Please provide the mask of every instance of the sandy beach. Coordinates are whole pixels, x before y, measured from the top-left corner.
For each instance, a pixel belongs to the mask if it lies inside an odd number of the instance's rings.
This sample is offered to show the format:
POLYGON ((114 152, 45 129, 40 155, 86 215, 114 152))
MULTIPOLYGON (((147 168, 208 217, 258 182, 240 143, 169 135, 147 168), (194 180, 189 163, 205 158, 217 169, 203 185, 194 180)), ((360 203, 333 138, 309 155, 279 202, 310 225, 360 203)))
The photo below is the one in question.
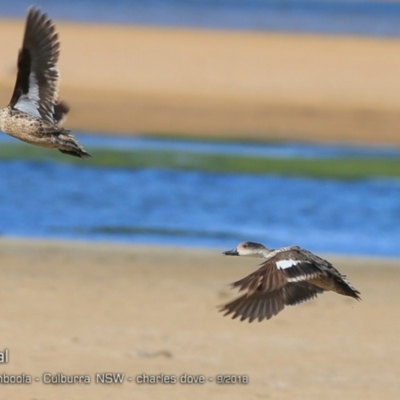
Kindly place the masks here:
POLYGON ((1 350, 9 348, 9 363, 0 365, 0 374, 15 375, 27 374, 40 380, 29 385, 2 385, 0 397, 75 399, 135 398, 140 399, 168 398, 270 399, 398 399, 400 395, 399 337, 400 329, 398 314, 400 269, 396 260, 329 257, 362 293, 363 302, 359 302, 331 293, 324 294, 314 301, 286 310, 268 322, 248 324, 229 319, 217 312, 216 306, 234 297, 236 293, 227 285, 255 269, 257 260, 223 257, 219 250, 135 246, 98 243, 44 241, 2 238, 0 242, 0 260, 2 281, 1 302, 1 350), (174 375, 179 379, 184 373, 212 378, 219 374, 248 375, 250 384, 221 385, 208 381, 203 384, 139 384, 135 382, 138 375, 174 375), (89 375, 92 379, 91 384, 44 384, 41 380, 45 372, 54 373, 89 375), (126 379, 123 384, 95 384, 94 375, 102 372, 124 372, 126 379))
MULTIPOLYGON (((65 23, 56 20, 61 40, 61 54, 60 65, 62 73, 61 97, 67 100, 73 108, 67 126, 76 130, 124 133, 132 132, 265 139, 285 139, 394 144, 400 144, 400 40, 365 37, 314 35, 274 34, 265 32, 245 32, 65 23)), ((0 62, 0 104, 8 104, 15 79, 17 53, 22 41, 23 21, 0 20, 0 45, 3 53, 0 62)))

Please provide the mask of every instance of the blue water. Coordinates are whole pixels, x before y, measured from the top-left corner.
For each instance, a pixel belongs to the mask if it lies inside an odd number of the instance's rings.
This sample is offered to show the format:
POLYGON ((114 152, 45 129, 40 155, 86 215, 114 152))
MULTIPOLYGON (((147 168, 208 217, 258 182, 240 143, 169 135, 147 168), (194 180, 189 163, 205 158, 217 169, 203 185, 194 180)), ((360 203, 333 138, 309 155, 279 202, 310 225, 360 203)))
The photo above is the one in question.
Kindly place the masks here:
MULTIPOLYGON (((57 20, 65 20, 175 26, 180 26, 283 31, 362 34, 384 36, 400 36, 400 3, 391 1, 341 0, 183 0, 84 0, 43 0, 37 4, 57 20)), ((0 0, 1 16, 23 17, 28 7, 32 4, 32 0, 22 0, 15 2, 0 0)))
MULTIPOLYGON (((0 162, 2 181, 0 188, 0 234, 6 235, 118 241, 137 243, 150 243, 228 248, 243 240, 261 241, 271 247, 297 244, 317 252, 390 256, 400 256, 400 179, 367 179, 356 181, 345 181, 260 175, 194 172, 153 168, 139 169, 107 168, 91 167, 89 161, 71 165, 45 161, 41 162, 14 160, 0 162)), ((288 146, 299 155, 303 150, 310 153, 313 147, 292 144, 288 146)), ((82 138, 82 142, 101 143, 101 139, 82 138)), ((118 140, 105 138, 105 142, 117 146, 118 140)), ((135 140, 123 139, 124 144, 134 146, 135 140)), ((352 148, 353 152, 366 156, 360 148, 352 148)), ((246 152, 246 144, 239 144, 240 148, 246 152)), ((147 140, 137 139, 143 147, 147 140)), ((232 151, 236 145, 224 145, 232 151)), ((186 143, 177 140, 178 147, 186 143)), ((286 145, 274 145, 282 150, 286 145)), ((319 150, 329 146, 314 146, 319 150)), ((335 150, 340 157, 340 145, 335 150)), ((390 149, 375 149, 378 153, 390 149)), ((160 141, 173 146, 174 142, 160 141)), ((186 142, 187 146, 196 145, 192 142, 186 142)), ((203 145, 213 147, 212 142, 203 145)), ((350 148, 342 147, 344 153, 350 148)))
MULTIPOLYGON (((294 142, 274 143, 268 143, 262 142, 254 143, 242 141, 214 141, 174 139, 137 136, 100 136, 93 134, 84 134, 76 132, 85 147, 89 147, 104 148, 118 150, 156 150, 211 154, 235 155, 244 156, 280 158, 370 158, 400 158, 400 149, 392 146, 371 146, 331 144, 303 143, 294 142)), ((0 142, 15 143, 15 139, 5 136, 0 138, 0 142)))

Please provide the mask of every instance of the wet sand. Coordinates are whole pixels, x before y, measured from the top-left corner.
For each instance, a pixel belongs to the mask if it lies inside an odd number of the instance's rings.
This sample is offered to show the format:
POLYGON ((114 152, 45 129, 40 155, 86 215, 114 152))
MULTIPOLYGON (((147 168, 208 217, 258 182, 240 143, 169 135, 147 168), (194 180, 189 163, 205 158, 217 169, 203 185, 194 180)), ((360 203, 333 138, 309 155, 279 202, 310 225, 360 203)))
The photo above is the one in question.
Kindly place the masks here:
MULTIPOLYGON (((60 65, 62 72, 61 96, 73 106, 67 127, 78 130, 125 133, 139 132, 264 139, 286 139, 369 143, 400 144, 400 39, 314 35, 273 34, 262 32, 244 32, 76 24, 57 22, 62 43, 60 65)), ((14 83, 17 51, 22 41, 23 21, 0 20, 0 44, 3 53, 0 62, 0 102, 5 105, 9 100, 14 83)))
POLYGON ((286 310, 268 322, 248 324, 226 318, 216 311, 216 305, 226 302, 236 295, 227 284, 256 269, 257 260, 223 257, 218 250, 136 246, 109 244, 10 239, 2 238, 0 242, 0 264, 2 280, 1 301, 1 336, 0 349, 9 348, 10 362, 0 366, 0 374, 26 374, 42 379, 42 373, 87 374, 93 379, 91 384, 51 385, 40 382, 27 385, 2 385, 2 396, 23 398, 92 399, 126 398, 149 399, 159 398, 192 399, 216 398, 221 399, 351 399, 355 400, 398 399, 400 395, 400 381, 399 349, 400 325, 398 316, 400 269, 398 260, 329 257, 362 293, 362 302, 329 293, 321 295, 317 300, 286 310), (167 384, 138 384, 134 381, 110 385, 94 384, 94 375, 101 372, 121 372, 134 379, 139 375, 174 375, 178 377, 185 373, 213 378, 218 374, 249 375, 250 383, 246 385, 219 385, 209 381, 201 385, 167 384))

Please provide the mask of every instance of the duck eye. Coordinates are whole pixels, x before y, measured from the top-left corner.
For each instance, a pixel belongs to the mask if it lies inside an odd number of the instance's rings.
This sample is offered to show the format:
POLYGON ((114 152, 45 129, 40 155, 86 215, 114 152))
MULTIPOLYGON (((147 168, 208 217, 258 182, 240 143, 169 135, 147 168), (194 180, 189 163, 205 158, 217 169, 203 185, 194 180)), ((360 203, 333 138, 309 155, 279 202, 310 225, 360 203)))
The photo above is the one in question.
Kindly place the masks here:
POLYGON ((246 248, 249 246, 246 244, 244 244, 243 247, 246 248))

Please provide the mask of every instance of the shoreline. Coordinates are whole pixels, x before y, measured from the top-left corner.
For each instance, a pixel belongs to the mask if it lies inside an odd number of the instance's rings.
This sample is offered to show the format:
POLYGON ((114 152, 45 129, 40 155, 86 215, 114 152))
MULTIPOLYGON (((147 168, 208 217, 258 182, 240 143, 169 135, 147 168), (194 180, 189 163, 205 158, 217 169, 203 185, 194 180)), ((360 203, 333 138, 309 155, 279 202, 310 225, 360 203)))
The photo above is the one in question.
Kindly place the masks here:
MULTIPOLYGON (((95 251, 103 246, 107 247, 112 251, 129 251, 133 248, 145 251, 152 251, 150 249, 172 251, 170 252, 178 251, 220 255, 220 246, 199 246, 179 244, 164 244, 158 243, 156 244, 143 242, 125 241, 98 240, 78 239, 71 239, 47 237, 36 237, 22 236, 2 235, 0 238, 0 246, 4 245, 13 247, 17 247, 21 246, 29 248, 38 248, 40 249, 48 247, 49 245, 67 249, 81 249, 95 251)), ((341 263, 345 260, 349 260, 355 265, 362 265, 370 266, 378 262, 383 262, 389 265, 394 264, 400 266, 400 257, 391 256, 360 254, 333 253, 328 252, 317 253, 324 258, 334 260, 341 263)))
MULTIPOLYGON (((61 23, 56 21, 61 41, 61 96, 72 106, 67 128, 78 130, 131 134, 132 132, 219 137, 269 140, 273 139, 284 140, 400 145, 400 82, 398 78, 400 62, 400 39, 363 37, 206 30, 196 29, 61 23)), ((23 21, 0 20, 0 42, 3 56, 0 62, 0 101, 7 105, 15 80, 16 56, 22 39, 23 21)))

